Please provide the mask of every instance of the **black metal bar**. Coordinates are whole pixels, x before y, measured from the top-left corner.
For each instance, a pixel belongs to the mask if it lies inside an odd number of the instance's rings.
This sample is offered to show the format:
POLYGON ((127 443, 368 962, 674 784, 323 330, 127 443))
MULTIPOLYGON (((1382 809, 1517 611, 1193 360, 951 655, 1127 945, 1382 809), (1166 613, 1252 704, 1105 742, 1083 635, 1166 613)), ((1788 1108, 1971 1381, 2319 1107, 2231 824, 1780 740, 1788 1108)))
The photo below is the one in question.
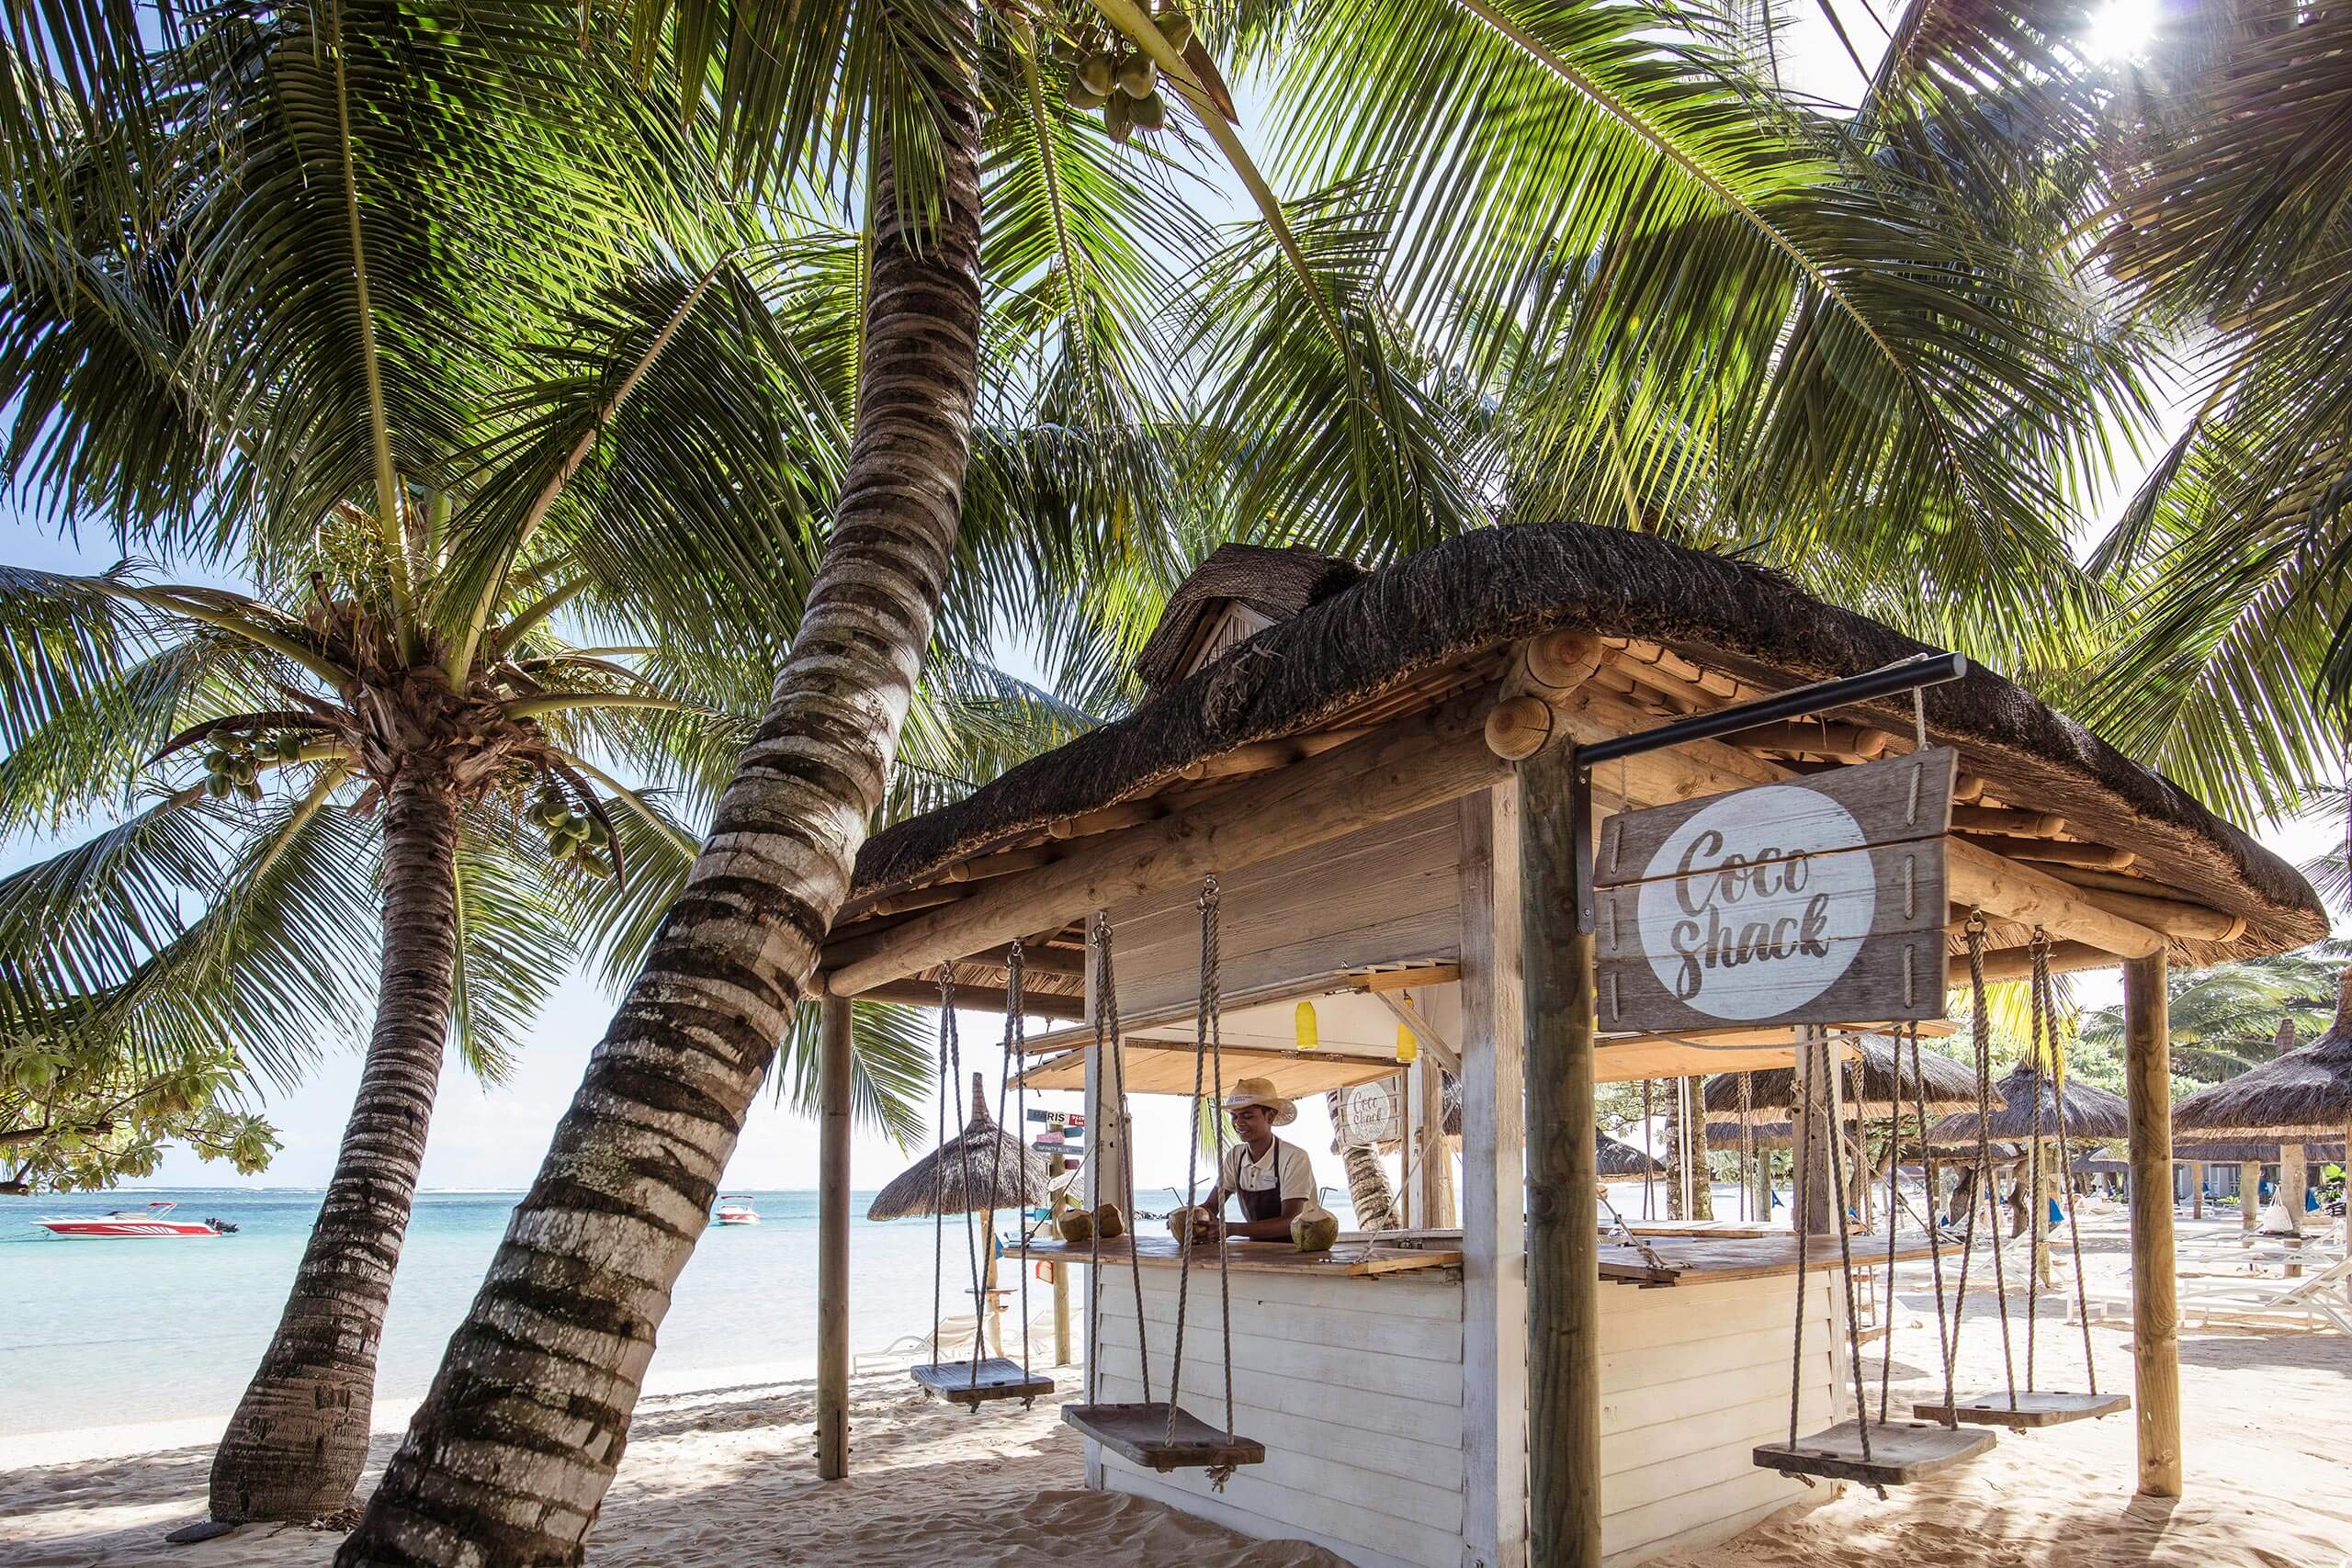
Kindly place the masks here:
POLYGON ((1957 680, 1968 673, 1967 659, 1957 653, 1924 654, 1860 674, 1811 684, 1739 705, 1695 715, 1644 731, 1592 742, 1578 748, 1578 762, 1588 767, 1692 741, 1712 739, 1780 720, 1805 716, 1862 701, 1957 680))

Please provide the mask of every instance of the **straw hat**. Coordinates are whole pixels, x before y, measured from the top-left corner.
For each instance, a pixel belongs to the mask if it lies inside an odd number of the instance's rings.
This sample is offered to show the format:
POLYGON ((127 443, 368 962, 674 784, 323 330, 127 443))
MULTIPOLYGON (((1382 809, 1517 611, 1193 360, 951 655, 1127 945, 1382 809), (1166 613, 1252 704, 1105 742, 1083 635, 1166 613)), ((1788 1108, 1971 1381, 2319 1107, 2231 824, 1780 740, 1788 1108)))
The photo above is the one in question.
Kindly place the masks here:
POLYGON ((1286 1125, 1295 1120, 1296 1109, 1294 1101, 1276 1093, 1272 1079, 1261 1077, 1245 1077, 1237 1080, 1227 1093, 1223 1103, 1227 1111, 1250 1106, 1261 1106, 1272 1111, 1274 1125, 1286 1125))

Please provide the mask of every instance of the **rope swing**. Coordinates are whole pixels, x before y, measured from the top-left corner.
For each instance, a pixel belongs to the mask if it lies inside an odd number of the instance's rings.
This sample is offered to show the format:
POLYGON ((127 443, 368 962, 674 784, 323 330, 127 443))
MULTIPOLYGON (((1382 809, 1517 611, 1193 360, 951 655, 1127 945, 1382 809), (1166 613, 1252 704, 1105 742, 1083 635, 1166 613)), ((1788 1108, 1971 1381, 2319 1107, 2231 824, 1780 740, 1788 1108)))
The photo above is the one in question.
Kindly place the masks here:
MULTIPOLYGON (((1090 1335, 1087 1404, 1063 1407, 1063 1419, 1120 1458, 1159 1472, 1191 1469, 1204 1470, 1214 1489, 1219 1490, 1238 1466, 1264 1461, 1264 1445, 1235 1432, 1228 1246, 1218 1242, 1220 1325, 1226 1421, 1221 1431, 1182 1408, 1180 1402, 1196 1226, 1186 1225, 1182 1242, 1171 1365, 1166 1401, 1152 1398, 1150 1361, 1144 1314, 1139 1239, 1129 1236, 1127 1258, 1136 1304, 1136 1350, 1141 1403, 1102 1403, 1100 1396, 1102 1238, 1096 1226, 1090 1274, 1090 1335)), ((1205 1105, 1210 1110, 1220 1179, 1224 1148, 1218 885, 1214 874, 1204 878, 1197 904, 1201 916, 1201 964, 1192 1114, 1195 1128, 1205 1105)), ((1098 1077, 1110 1083, 1116 1106, 1111 1122, 1122 1141, 1121 1184, 1132 1215, 1133 1173, 1125 1141, 1129 1122, 1121 1032, 1113 976, 1111 927, 1106 912, 1097 912, 1088 932, 1096 967, 1094 1032, 1098 1077)), ((1199 1138, 1190 1139, 1186 1195, 1188 1210, 1197 1200, 1199 1138)))
MULTIPOLYGON (((964 1219, 970 1295, 974 1304, 972 1346, 969 1359, 951 1364, 941 1359, 941 1300, 944 1293, 944 1231, 951 1156, 968 1163, 970 1127, 951 1139, 949 1100, 961 1086, 960 1038, 954 1005, 954 966, 943 965, 940 973, 939 1100, 932 1190, 934 1237, 932 1361, 910 1368, 910 1378, 929 1393, 976 1413, 982 1403, 1018 1398, 1025 1409, 1056 1386, 1031 1368, 1027 1269, 1020 1270, 1021 1360, 984 1356, 985 1326, 990 1303, 983 1252, 992 1265, 997 1246, 994 1229, 1006 1151, 1002 1133, 1007 1083, 1019 1074, 1019 1056, 1024 1046, 1023 954, 1017 940, 1007 957, 1006 1023, 995 1127, 986 1130, 989 1173, 985 1203, 977 1221, 967 1192, 956 1195, 964 1219)), ((1015 1136, 1012 1156, 1017 1202, 1026 1208, 1025 1154, 1015 1136)), ((1025 1083, 1016 1098, 1016 1129, 1025 1126, 1025 1083)), ((975 1120, 987 1119, 976 1085, 975 1120)))

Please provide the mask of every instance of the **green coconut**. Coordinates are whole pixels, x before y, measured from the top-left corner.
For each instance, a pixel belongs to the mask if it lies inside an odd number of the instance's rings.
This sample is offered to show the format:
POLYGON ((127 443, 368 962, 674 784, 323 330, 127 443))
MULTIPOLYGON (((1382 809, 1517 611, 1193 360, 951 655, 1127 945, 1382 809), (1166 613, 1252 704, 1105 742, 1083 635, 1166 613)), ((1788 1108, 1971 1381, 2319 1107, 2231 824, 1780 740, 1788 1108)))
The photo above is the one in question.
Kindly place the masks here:
POLYGON ((1127 54, 1118 62, 1115 73, 1117 87, 1130 98, 1141 99, 1154 91, 1158 72, 1155 64, 1149 57, 1140 52, 1127 54))
POLYGON ((1167 1224, 1170 1235, 1180 1242, 1185 1240, 1207 1216, 1207 1210, 1198 1206, 1182 1206, 1172 1211, 1167 1217, 1167 1224))
POLYGON ((1136 129, 1147 131, 1156 131, 1165 129, 1167 122, 1167 111, 1165 100, 1159 92, 1155 91, 1135 101, 1131 113, 1136 129))
POLYGON ((1116 85, 1116 62, 1109 53, 1097 53, 1089 56, 1079 64, 1075 76, 1089 93, 1100 97, 1109 97, 1116 85))
POLYGON ((1073 74, 1067 85, 1064 95, 1066 103, 1070 107, 1082 110, 1091 110, 1101 107, 1107 102, 1109 95, 1091 92, 1079 75, 1073 74))
POLYGON ((1098 1206, 1092 1213, 1092 1220, 1095 1230, 1104 1240, 1114 1239, 1125 1235, 1126 1227, 1123 1213, 1115 1203, 1105 1202, 1098 1206))
POLYGON ((1177 51, 1182 52, 1189 47, 1195 34, 1194 25, 1190 16, 1180 10, 1170 9, 1154 17, 1155 24, 1161 34, 1177 51))
POLYGON ((1329 1251, 1335 1244, 1339 1232, 1339 1223, 1334 1215, 1319 1206, 1311 1206, 1294 1218, 1290 1229, 1295 1247, 1300 1253, 1317 1253, 1329 1251))
POLYGON ((1072 1246, 1087 1246, 1091 1244, 1097 1233, 1096 1216, 1091 1211, 1080 1209, 1063 1213, 1056 1220, 1056 1229, 1062 1241, 1072 1246))

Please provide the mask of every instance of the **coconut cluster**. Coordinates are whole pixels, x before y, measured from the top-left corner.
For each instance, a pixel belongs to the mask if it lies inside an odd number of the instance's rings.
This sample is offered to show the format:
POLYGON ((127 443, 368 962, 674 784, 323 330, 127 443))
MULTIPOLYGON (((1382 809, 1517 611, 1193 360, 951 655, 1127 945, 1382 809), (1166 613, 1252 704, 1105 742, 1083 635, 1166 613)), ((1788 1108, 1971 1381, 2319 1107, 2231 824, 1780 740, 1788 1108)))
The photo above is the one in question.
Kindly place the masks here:
POLYGON ((216 743, 203 754, 206 793, 214 799, 225 798, 232 790, 247 800, 258 801, 263 795, 258 780, 262 765, 298 761, 302 749, 302 738, 294 732, 230 732, 214 736, 216 743))
MULTIPOLYGON (((1127 39, 1104 28, 1080 28, 1053 40, 1052 54, 1072 67, 1065 90, 1065 100, 1076 108, 1102 111, 1106 131, 1116 141, 1125 141, 1136 131, 1157 132, 1168 125, 1168 104, 1160 90, 1160 73, 1149 55, 1129 46, 1127 39)), ((1169 6, 1150 18, 1169 45, 1180 53, 1192 45, 1194 23, 1181 8, 1169 6)))
POLYGON ((554 785, 544 783, 529 805, 527 816, 546 834, 551 855, 560 862, 569 862, 592 874, 609 874, 609 864, 596 854, 609 845, 610 834, 602 818, 574 807, 554 785))

